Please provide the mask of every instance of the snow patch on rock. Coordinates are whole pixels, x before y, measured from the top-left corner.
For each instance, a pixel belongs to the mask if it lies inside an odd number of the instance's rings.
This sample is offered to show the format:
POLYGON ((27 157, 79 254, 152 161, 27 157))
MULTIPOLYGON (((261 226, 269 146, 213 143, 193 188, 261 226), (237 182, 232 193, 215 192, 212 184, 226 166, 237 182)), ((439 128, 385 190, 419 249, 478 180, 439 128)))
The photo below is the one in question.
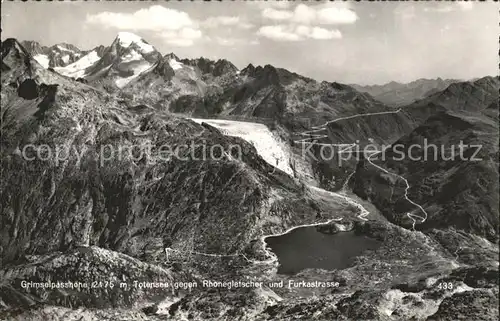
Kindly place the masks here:
POLYGON ((57 48, 62 51, 72 52, 72 51, 59 45, 57 45, 57 48))
POLYGON ((182 298, 171 297, 173 298, 168 297, 167 298, 160 302, 157 307, 158 309, 156 312, 157 315, 169 315, 169 310, 171 306, 175 303, 179 302, 181 299, 182 298))
POLYGON ((67 64, 69 63, 69 57, 70 59, 69 55, 65 55, 61 58, 64 63, 67 64))
POLYGON ((49 61, 50 61, 47 55, 39 54, 33 57, 37 62, 45 68, 48 68, 49 66, 49 61))
POLYGON ((138 64, 132 69, 133 73, 130 77, 119 78, 115 80, 115 83, 117 87, 122 88, 128 84, 131 81, 136 78, 141 74, 151 68, 153 66, 149 63, 144 61, 138 64))
POLYGON ((141 54, 134 50, 129 51, 127 54, 122 57, 121 56, 121 61, 127 63, 125 62, 129 62, 138 60, 142 60, 143 58, 141 54))
POLYGON ((174 70, 182 69, 183 68, 183 64, 178 61, 174 59, 170 59, 169 62, 170 67, 174 70))

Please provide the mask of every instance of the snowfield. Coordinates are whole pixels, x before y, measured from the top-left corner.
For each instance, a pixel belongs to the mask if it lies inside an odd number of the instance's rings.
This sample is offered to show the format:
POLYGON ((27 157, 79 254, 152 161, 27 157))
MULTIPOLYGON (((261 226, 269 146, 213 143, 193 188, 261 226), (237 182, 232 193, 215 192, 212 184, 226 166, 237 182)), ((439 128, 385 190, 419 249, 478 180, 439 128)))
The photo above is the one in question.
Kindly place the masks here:
POLYGON ((141 54, 134 50, 132 50, 125 55, 121 57, 121 62, 130 62, 139 60, 143 60, 143 58, 141 54))
POLYGON ((69 57, 70 59, 69 55, 65 55, 61 58, 66 65, 69 61, 69 57))
MULTIPOLYGON (((289 146, 276 135, 269 130, 267 126, 257 123, 234 121, 215 119, 200 119, 192 118, 192 120, 200 124, 204 122, 222 131, 225 135, 239 137, 251 143, 256 149, 259 155, 268 163, 293 177, 294 172, 289 162, 298 159, 291 151, 289 146)), ((303 167, 296 166, 297 170, 300 174, 305 175, 303 167)))
POLYGON ((77 78, 85 76, 85 70, 101 59, 96 52, 92 51, 78 60, 71 64, 67 66, 63 67, 58 67, 54 68, 57 72, 61 74, 69 77, 73 77, 77 78))
POLYGON ((33 57, 37 62, 45 68, 48 68, 49 66, 49 59, 47 55, 39 54, 33 57))
POLYGON ((182 69, 183 68, 183 64, 178 61, 174 59, 170 59, 169 62, 170 67, 174 70, 182 69))

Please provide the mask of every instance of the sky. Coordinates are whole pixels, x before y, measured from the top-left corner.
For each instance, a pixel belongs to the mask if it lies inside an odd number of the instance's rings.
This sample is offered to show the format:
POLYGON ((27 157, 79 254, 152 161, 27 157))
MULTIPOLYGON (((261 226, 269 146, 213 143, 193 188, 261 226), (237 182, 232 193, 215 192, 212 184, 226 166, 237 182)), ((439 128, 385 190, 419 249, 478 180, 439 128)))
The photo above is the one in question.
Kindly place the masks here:
POLYGON ((498 2, 451 2, 447 1, 395 2, 374 2, 336 1, 332 2, 268 1, 233 1, 211 2, 195 1, 47 2, 15 2, 2 2, 1 39, 13 37, 19 40, 35 40, 46 46, 64 42, 87 50, 99 45, 110 45, 120 30, 136 33, 164 54, 172 52, 182 58, 206 57, 212 59, 225 58, 241 69, 249 64, 260 65, 271 64, 319 80, 361 84, 383 84, 391 81, 408 82, 421 78, 443 78, 466 79, 498 74, 498 43, 499 39, 498 2))

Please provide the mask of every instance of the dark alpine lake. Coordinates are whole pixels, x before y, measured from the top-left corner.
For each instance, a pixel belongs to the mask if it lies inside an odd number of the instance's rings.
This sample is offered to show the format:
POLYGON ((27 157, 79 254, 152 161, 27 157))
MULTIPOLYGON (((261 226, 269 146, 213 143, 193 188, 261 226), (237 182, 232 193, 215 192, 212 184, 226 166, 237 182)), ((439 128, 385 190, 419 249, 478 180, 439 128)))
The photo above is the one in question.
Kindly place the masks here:
POLYGON ((315 227, 302 227, 280 236, 269 237, 265 239, 269 249, 277 255, 279 261, 278 274, 295 274, 307 268, 319 268, 327 270, 342 269, 350 266, 353 262, 353 258, 360 255, 365 251, 375 249, 380 246, 380 241, 361 235, 357 235, 353 232, 340 232, 336 234, 325 234, 317 231, 315 227))

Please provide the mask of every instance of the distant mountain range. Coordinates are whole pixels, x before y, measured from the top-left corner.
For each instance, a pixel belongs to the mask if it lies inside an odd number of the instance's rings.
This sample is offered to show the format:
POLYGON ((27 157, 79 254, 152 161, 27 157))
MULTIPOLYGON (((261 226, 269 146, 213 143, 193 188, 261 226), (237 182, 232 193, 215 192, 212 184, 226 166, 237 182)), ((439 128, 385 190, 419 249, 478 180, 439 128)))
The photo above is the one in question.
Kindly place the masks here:
POLYGON ((442 91, 452 83, 460 82, 462 80, 436 78, 438 79, 420 79, 407 83, 401 83, 393 81, 383 85, 375 85, 363 86, 354 84, 352 85, 356 90, 370 94, 376 99, 390 106, 398 107, 407 105, 420 99, 422 99, 436 92, 442 91))
POLYGON ((83 51, 72 45, 60 44, 49 47, 44 47, 33 41, 26 41, 22 44, 34 58, 45 68, 51 67, 62 75, 81 80, 115 94, 125 96, 136 104, 146 104, 184 114, 207 117, 218 115, 270 118, 304 118, 318 123, 340 114, 357 113, 376 110, 388 110, 386 106, 393 107, 404 106, 443 90, 451 84, 460 81, 449 79, 420 79, 407 84, 391 82, 384 85, 362 86, 354 84, 350 86, 333 82, 319 82, 286 70, 268 65, 263 67, 250 65, 240 70, 227 60, 222 59, 215 61, 206 58, 182 59, 172 53, 163 55, 145 40, 129 32, 121 32, 109 46, 100 46, 88 51, 83 51), (316 117, 309 117, 312 112, 316 117))
POLYGON ((120 32, 110 46, 101 46, 89 51, 80 51, 74 46, 68 47, 75 52, 69 63, 53 62, 46 64, 41 55, 58 57, 60 44, 49 48, 41 47, 33 42, 25 42, 28 46, 28 51, 45 67, 49 66, 62 75, 83 81, 119 96, 123 96, 137 104, 146 104, 184 114, 207 117, 220 116, 240 116, 261 118, 304 119, 318 123, 339 115, 361 113, 370 110, 388 110, 385 105, 350 86, 332 82, 320 82, 271 65, 259 66, 250 65, 240 70, 227 60, 222 59, 215 61, 204 58, 190 59, 181 59, 172 53, 163 56, 155 48, 142 38, 127 32, 120 32))
MULTIPOLYGON (((128 90, 140 89, 133 85, 135 79, 141 83, 147 82, 162 92, 165 97, 136 97, 137 101, 143 99, 148 103, 170 103, 170 99, 179 92, 198 95, 208 89, 211 95, 213 90, 220 92, 218 81, 223 81, 222 87, 229 84, 232 89, 225 88, 223 97, 217 97, 217 104, 226 104, 233 92, 239 90, 236 99, 240 98, 241 92, 249 90, 264 106, 270 100, 278 100, 278 106, 285 96, 295 96, 298 102, 286 101, 292 110, 301 106, 317 109, 320 113, 322 108, 315 108, 319 105, 329 105, 325 96, 332 95, 325 92, 326 87, 312 80, 273 66, 257 67, 250 65, 241 70, 242 74, 254 78, 243 83, 241 77, 234 79, 230 75, 239 75, 240 71, 229 61, 222 59, 215 61, 201 57, 196 59, 181 59, 172 53, 163 56, 153 46, 138 36, 128 32, 121 32, 109 47, 99 46, 91 50, 83 51, 72 45, 63 43, 48 47, 42 46, 34 41, 22 41, 23 47, 45 68, 54 68, 59 73, 68 77, 85 79, 91 83, 98 83, 109 91, 121 89, 130 84, 128 90), (305 97, 298 96, 292 85, 303 87, 307 92, 305 97), (158 81, 157 75, 163 76, 163 81, 158 81), (255 94, 254 90, 261 92, 255 94), (315 101, 310 100, 315 97, 315 101)), ((404 106, 443 90, 451 84, 462 81, 455 79, 419 79, 408 83, 392 82, 382 85, 337 85, 347 89, 368 94, 378 101, 392 107, 404 106)), ((283 111, 269 111, 262 113, 259 108, 250 111, 242 101, 239 107, 225 113, 252 115, 258 117, 266 117, 283 111)), ((183 112, 195 112, 199 101, 190 101, 183 112)), ((358 98, 365 101, 368 97, 358 94, 358 98)), ((176 104, 174 108, 178 110, 183 109, 176 104)), ((212 109, 222 112, 219 107, 212 109)))

